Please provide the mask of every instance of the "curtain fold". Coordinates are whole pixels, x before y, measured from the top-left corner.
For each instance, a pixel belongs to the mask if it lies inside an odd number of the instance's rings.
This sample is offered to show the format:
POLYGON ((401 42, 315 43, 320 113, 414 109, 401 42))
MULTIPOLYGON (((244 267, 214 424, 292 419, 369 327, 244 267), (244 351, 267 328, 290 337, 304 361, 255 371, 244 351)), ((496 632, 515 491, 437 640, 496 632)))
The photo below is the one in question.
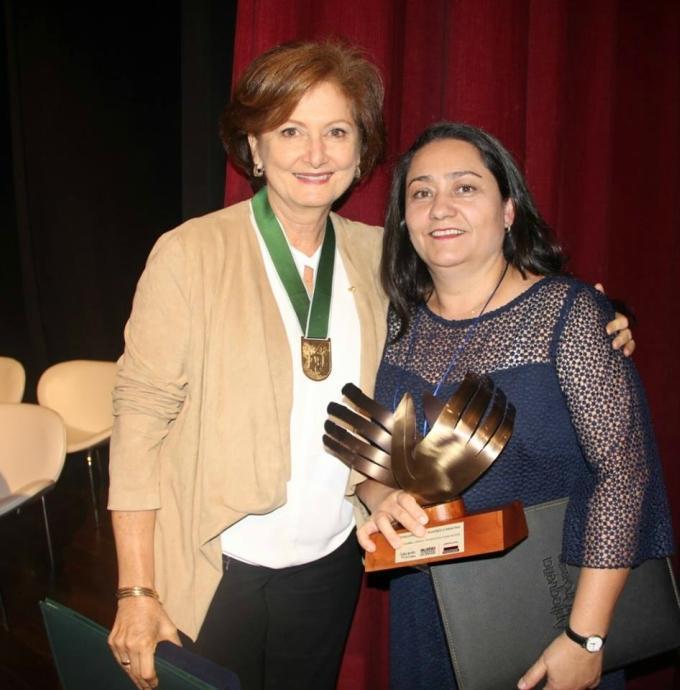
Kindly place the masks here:
MULTIPOLYGON (((285 40, 338 36, 362 46, 384 73, 389 149, 388 162, 354 192, 341 211, 353 219, 381 225, 391 163, 425 125, 440 119, 462 120, 481 126, 500 138, 523 166, 538 205, 571 258, 570 270, 586 280, 603 282, 611 296, 623 299, 638 317, 635 333, 639 348, 635 357, 648 393, 664 465, 677 532, 680 521, 680 466, 674 462, 680 443, 680 397, 674 387, 680 379, 680 362, 674 351, 680 338, 678 314, 680 250, 680 206, 677 200, 680 177, 680 4, 673 0, 640 3, 629 0, 600 0, 595 3, 575 3, 565 0, 431 0, 426 3, 404 0, 346 0, 342 3, 316 3, 309 0, 239 0, 234 65, 234 80, 257 54, 285 40)), ((346 656, 339 688, 374 690, 387 687, 386 655, 387 617, 384 591, 365 587, 346 656)), ((677 670, 665 660, 645 667, 629 685, 640 690, 678 688, 677 670)), ((250 195, 246 181, 231 167, 227 172, 226 202, 232 203, 250 195)))

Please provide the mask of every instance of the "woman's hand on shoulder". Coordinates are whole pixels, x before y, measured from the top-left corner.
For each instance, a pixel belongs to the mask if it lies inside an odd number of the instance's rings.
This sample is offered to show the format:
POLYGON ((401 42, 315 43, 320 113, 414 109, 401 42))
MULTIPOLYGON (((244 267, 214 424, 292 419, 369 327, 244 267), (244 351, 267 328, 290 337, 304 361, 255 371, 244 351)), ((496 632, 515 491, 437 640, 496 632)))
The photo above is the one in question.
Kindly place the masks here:
POLYGON ((147 690, 158 687, 158 680, 155 669, 154 654, 157 643, 165 639, 181 646, 177 629, 168 616, 159 601, 150 597, 128 597, 119 600, 116 618, 108 640, 109 645, 115 658, 139 690, 147 690))
POLYGON ((544 690, 587 690, 597 688, 600 681, 602 670, 602 652, 593 653, 586 651, 570 640, 563 633, 550 644, 535 663, 523 676, 518 683, 517 687, 521 690, 530 690, 538 686, 545 677, 544 690))
POLYGON ((372 534, 382 533, 393 548, 397 548, 401 545, 401 541, 395 529, 397 522, 416 536, 424 536, 428 517, 412 495, 400 489, 390 489, 378 504, 368 520, 358 529, 357 534, 360 545, 368 552, 374 552, 376 547, 371 538, 372 534))
MULTIPOLYGON (((622 349, 625 356, 628 357, 632 355, 636 346, 630 326, 629 319, 623 314, 616 312, 614 319, 607 324, 606 329, 608 335, 617 334, 612 343, 614 349, 622 349)), ((602 283, 596 283, 595 288, 603 294, 606 294, 602 283)))

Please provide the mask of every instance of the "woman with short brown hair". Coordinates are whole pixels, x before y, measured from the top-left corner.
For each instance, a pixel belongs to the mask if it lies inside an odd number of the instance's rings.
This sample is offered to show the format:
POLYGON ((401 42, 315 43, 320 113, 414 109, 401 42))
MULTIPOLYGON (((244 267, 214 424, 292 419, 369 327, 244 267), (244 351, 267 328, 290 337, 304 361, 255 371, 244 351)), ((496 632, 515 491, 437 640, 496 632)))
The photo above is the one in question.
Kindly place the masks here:
POLYGON ((310 42, 278 46, 255 59, 238 82, 231 102, 224 111, 220 121, 222 139, 232 161, 241 168, 256 188, 263 184, 263 178, 254 174, 254 163, 247 136, 272 130, 287 119, 303 95, 319 83, 334 82, 347 98, 360 135, 360 153, 361 163, 359 179, 367 177, 384 155, 385 129, 382 111, 383 95, 382 81, 376 66, 366 60, 356 48, 335 42, 310 42))
POLYGON ((382 231, 330 213, 333 203, 372 170, 384 151, 383 85, 377 69, 353 47, 327 42, 282 45, 257 58, 242 77, 220 123, 227 151, 260 191, 252 199, 188 222, 158 239, 136 291, 114 398, 116 420, 112 437, 110 502, 119 563, 118 615, 109 641, 116 657, 139 688, 156 687, 152 650, 160 639, 178 640, 178 628, 195 651, 238 672, 244 690, 267 688, 334 688, 358 592, 362 568, 352 504, 355 478, 322 447, 321 432, 327 406, 347 380, 358 380, 371 391, 385 333, 385 299, 376 284, 382 231))

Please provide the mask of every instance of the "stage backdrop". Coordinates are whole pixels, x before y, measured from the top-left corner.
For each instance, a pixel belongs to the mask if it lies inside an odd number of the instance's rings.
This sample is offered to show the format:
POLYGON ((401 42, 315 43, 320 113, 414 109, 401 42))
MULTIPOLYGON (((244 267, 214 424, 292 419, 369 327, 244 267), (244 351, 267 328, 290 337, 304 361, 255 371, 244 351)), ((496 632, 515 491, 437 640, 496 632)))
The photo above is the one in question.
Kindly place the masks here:
MULTIPOLYGON (((680 202, 680 5, 676 0, 572 2, 568 0, 346 0, 332 3, 303 0, 239 0, 234 61, 235 80, 254 56, 282 41, 333 36, 345 38, 362 46, 384 73, 390 157, 386 165, 352 195, 341 211, 350 218, 381 224, 391 159, 407 147, 421 128, 441 118, 461 120, 482 126, 503 140, 523 166, 541 211, 554 228, 571 259, 570 269, 585 280, 603 282, 610 295, 624 299, 638 317, 635 333, 639 348, 635 358, 648 392, 672 501, 676 531, 680 523, 680 466, 676 460, 680 442, 680 359, 676 354, 680 340, 677 300, 680 296, 680 202)), ((385 600, 382 591, 365 589, 344 663, 340 687, 344 690, 386 689, 385 600)), ((645 668, 629 687, 659 690, 677 687, 668 659, 656 673, 645 668)), ((231 203, 249 196, 248 184, 230 167, 227 176, 226 202, 231 203)))

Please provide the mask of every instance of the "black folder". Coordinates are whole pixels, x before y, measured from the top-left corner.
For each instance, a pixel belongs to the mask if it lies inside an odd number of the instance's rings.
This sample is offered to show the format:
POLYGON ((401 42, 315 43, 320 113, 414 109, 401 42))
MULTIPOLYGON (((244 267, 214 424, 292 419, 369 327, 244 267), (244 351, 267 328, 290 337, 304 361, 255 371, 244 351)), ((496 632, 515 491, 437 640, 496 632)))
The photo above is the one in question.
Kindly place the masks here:
MULTIPOLYGON (((468 559, 431 567, 431 574, 452 661, 460 690, 503 690, 515 688, 520 677, 534 662, 543 650, 564 628, 567 623, 578 580, 578 568, 563 564, 560 559, 563 526, 567 498, 525 508, 529 536, 525 541, 502 555, 468 559)), ((669 558, 648 560, 632 570, 618 603, 604 650, 604 669, 611 670, 680 647, 680 600, 669 558)))
MULTIPOLYGON (((130 690, 134 687, 127 675, 114 659, 107 643, 108 631, 79 613, 48 599, 40 603, 54 660, 63 690, 130 690)), ((159 643, 156 653, 156 669, 159 680, 159 690, 240 690, 239 680, 233 672, 176 645, 167 642, 159 643)))

